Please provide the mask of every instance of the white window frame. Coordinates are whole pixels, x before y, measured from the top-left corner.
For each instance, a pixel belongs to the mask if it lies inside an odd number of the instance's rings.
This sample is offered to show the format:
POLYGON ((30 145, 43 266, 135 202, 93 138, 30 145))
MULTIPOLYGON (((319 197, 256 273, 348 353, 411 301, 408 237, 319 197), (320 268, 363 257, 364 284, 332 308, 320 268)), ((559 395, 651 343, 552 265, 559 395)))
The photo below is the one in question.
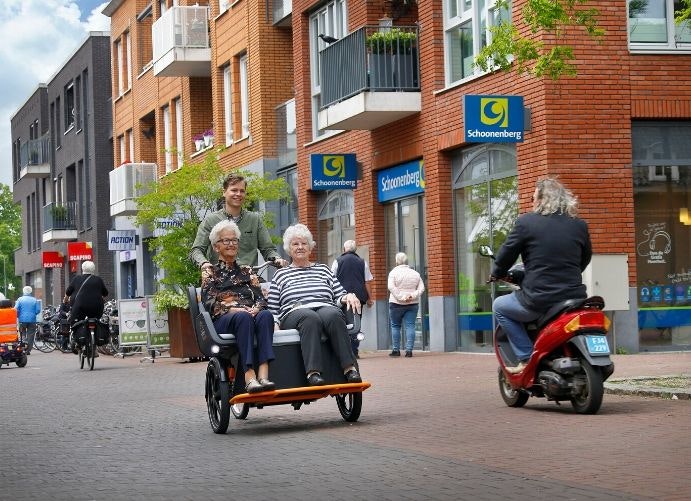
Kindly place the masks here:
POLYGON ((133 129, 130 129, 126 131, 129 141, 129 160, 134 163, 135 159, 134 155, 135 153, 135 149, 134 138, 133 129))
POLYGON ((166 104, 162 109, 163 120, 164 138, 164 146, 165 168, 166 175, 172 171, 172 154, 170 149, 171 147, 171 126, 170 107, 166 104))
POLYGON ((248 63, 247 54, 245 54, 238 59, 239 67, 240 101, 241 111, 241 129, 242 139, 249 137, 250 133, 250 116, 249 95, 248 72, 248 63))
POLYGON ((182 102, 180 97, 174 98, 175 112, 176 142, 177 160, 177 168, 181 168, 184 162, 183 133, 183 123, 182 116, 183 118, 182 102))
POLYGON ((123 59, 123 54, 122 39, 115 40, 115 52, 117 63, 117 72, 118 96, 122 96, 124 94, 124 90, 123 59))
POLYGON ((120 157, 120 164, 124 163, 128 159, 126 155, 126 147, 125 134, 118 136, 118 140, 120 157))
POLYGON ((233 115, 232 108, 233 104, 232 95, 232 68, 230 63, 223 68, 223 91, 224 113, 225 137, 225 145, 229 146, 233 144, 233 115))
MULTIPOLYGON (((451 48, 448 41, 450 33, 465 25, 470 27, 472 35, 472 61, 474 62, 481 49, 487 44, 491 43, 491 34, 490 29, 497 19, 496 12, 496 0, 486 0, 482 1, 472 0, 443 0, 444 55, 445 81, 447 86, 455 85, 479 77, 485 73, 479 68, 473 66, 472 70, 457 80, 452 80, 452 73, 451 48), (483 29, 483 20, 485 25, 483 29)), ((509 9, 509 17, 511 9, 509 9)))
POLYGON ((312 134, 314 139, 341 132, 336 130, 318 130, 318 117, 321 94, 321 87, 319 71, 319 51, 326 47, 326 43, 317 36, 321 33, 340 39, 348 33, 347 12, 347 4, 345 0, 331 0, 310 16, 309 23, 311 91, 312 103, 312 134))
POLYGON ((126 65, 127 73, 126 77, 127 83, 127 90, 130 90, 132 86, 132 61, 131 38, 129 31, 124 34, 125 41, 126 57, 126 65))
MULTIPOLYGON (((631 52, 681 53, 691 53, 691 25, 687 24, 682 26, 676 24, 674 19, 675 7, 675 0, 657 0, 664 3, 665 16, 664 21, 667 37, 667 41, 653 42, 637 42, 631 40, 631 36, 635 29, 638 22, 638 18, 629 18, 628 7, 630 0, 627 3, 627 32, 629 48, 631 52), (679 31, 686 32, 689 41, 682 42, 679 38, 679 31)), ((677 0, 677 9, 681 8, 679 0, 677 0)))

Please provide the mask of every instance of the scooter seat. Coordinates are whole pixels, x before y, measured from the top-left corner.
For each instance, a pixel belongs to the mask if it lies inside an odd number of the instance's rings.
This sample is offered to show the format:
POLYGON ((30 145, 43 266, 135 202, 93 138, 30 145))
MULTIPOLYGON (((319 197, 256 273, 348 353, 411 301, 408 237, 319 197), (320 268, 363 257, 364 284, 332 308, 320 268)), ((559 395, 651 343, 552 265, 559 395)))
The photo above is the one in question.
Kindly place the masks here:
POLYGON ((535 321, 536 329, 540 330, 548 323, 564 311, 568 311, 579 308, 583 305, 586 300, 584 297, 580 299, 569 299, 561 302, 553 306, 535 321))

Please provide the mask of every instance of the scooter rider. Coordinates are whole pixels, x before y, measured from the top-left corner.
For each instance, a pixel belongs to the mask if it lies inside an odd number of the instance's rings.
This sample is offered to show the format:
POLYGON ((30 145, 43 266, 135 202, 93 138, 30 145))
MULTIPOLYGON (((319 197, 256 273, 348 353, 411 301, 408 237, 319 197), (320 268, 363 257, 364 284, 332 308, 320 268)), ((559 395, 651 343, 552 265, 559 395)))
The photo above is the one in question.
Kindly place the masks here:
POLYGON ((518 217, 515 225, 497 254, 491 274, 490 281, 506 277, 509 269, 520 256, 525 268, 525 276, 521 285, 521 289, 495 299, 493 309, 496 320, 506 334, 518 361, 516 367, 506 367, 506 371, 513 374, 520 373, 525 367, 533 351, 533 343, 527 333, 524 323, 535 320, 556 303, 569 299, 586 298, 586 288, 582 281, 582 272, 590 261, 592 253, 591 242, 586 222, 577 217, 577 198, 555 178, 546 178, 537 182, 533 197, 533 211, 518 217))

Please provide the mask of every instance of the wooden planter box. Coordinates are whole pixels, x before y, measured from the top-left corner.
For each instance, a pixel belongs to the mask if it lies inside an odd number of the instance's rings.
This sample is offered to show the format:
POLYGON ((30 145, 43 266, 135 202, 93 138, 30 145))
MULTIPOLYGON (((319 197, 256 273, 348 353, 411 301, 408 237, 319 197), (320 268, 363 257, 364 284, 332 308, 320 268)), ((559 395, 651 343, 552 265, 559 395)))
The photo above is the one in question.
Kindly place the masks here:
POLYGON ((192 324, 190 313, 189 309, 173 308, 168 311, 169 327, 170 356, 176 358, 182 358, 199 359, 203 358, 203 354, 200 352, 192 324))

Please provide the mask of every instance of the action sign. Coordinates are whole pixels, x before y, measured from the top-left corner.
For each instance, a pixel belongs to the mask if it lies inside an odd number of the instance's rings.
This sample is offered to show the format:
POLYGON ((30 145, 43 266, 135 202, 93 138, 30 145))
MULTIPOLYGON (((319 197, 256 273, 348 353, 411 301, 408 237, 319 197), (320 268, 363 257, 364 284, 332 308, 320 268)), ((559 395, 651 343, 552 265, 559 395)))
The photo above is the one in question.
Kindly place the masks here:
POLYGON ((470 142, 488 142, 499 143, 522 142, 524 137, 524 115, 523 96, 517 96, 465 95, 463 103, 465 130, 465 141, 470 142))
POLYGON ((311 180, 311 190, 355 189, 357 186, 357 163, 355 154, 310 154, 311 180))

